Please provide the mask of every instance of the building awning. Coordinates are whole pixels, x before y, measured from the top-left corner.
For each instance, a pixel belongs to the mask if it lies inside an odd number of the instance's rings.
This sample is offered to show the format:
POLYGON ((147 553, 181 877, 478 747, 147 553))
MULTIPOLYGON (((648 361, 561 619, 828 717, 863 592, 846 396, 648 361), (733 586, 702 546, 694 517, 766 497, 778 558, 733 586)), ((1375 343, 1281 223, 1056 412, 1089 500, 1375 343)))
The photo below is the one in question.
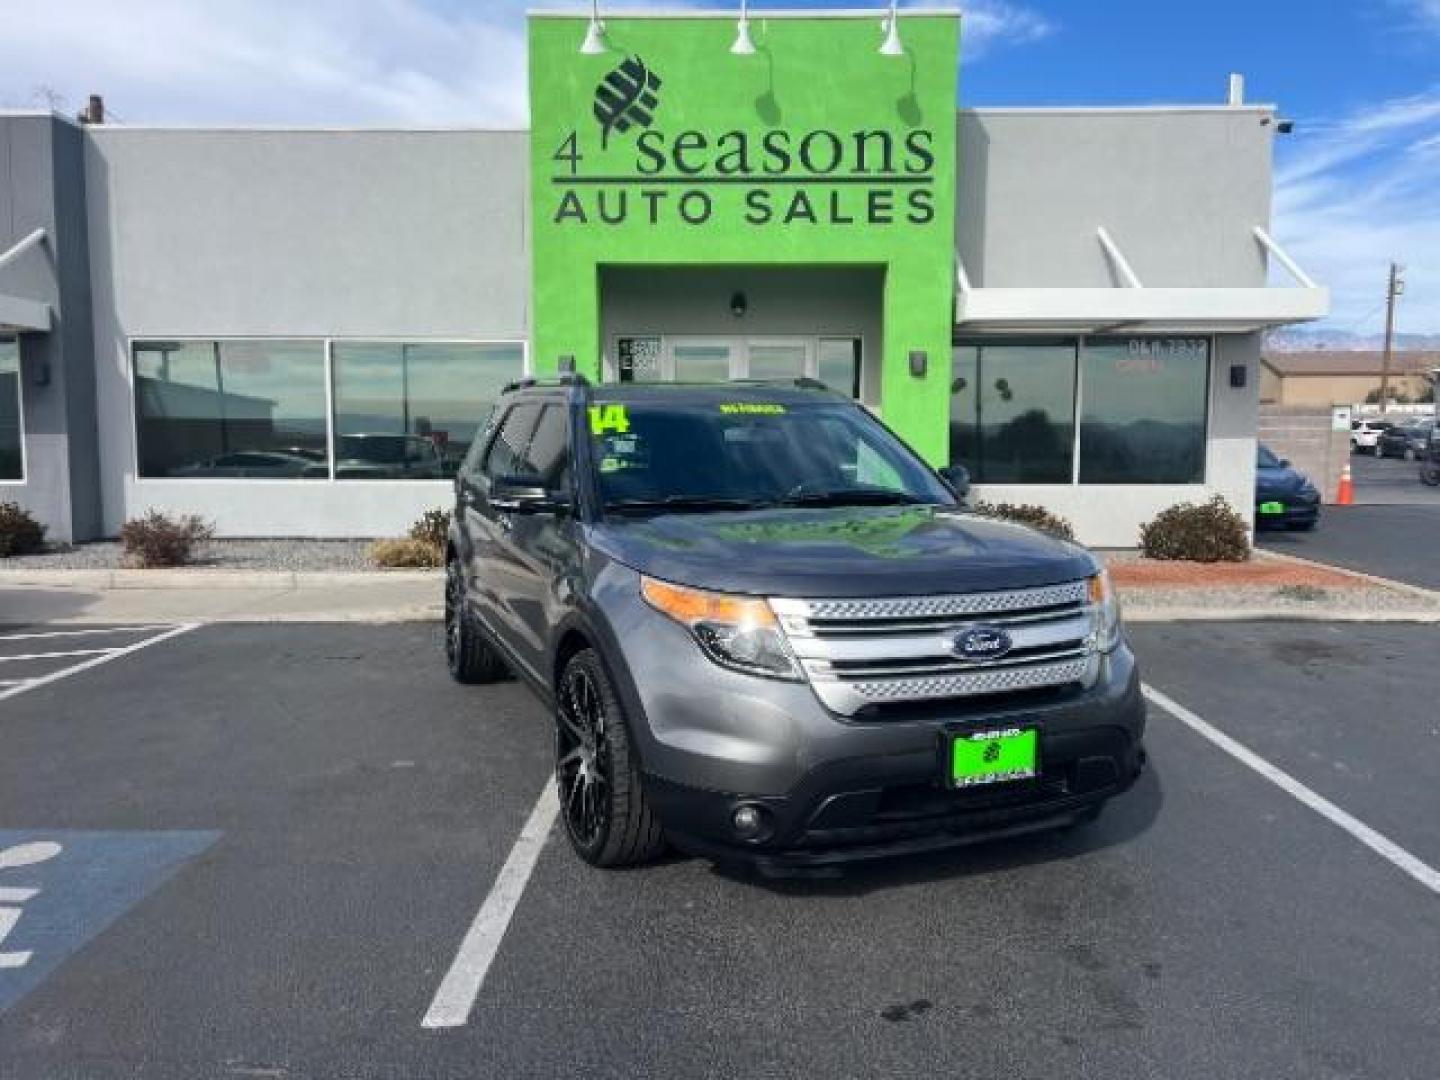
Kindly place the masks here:
POLYGON ((1313 282, 1259 226, 1254 229, 1255 238, 1296 280, 1299 287, 1146 288, 1103 227, 1097 229, 1097 239, 1124 285, 1108 288, 988 288, 971 286, 963 264, 957 259, 956 323, 958 331, 979 333, 1070 332, 1154 332, 1179 333, 1244 332, 1323 318, 1329 311, 1329 290, 1313 282))
POLYGON ((36 301, 13 297, 0 292, 0 332, 42 332, 49 331, 51 327, 51 315, 49 305, 36 301))
MULTIPOLYGON (((42 302, 10 295, 0 286, 0 332, 45 332, 51 329, 51 313, 49 305, 42 302)), ((40 245, 46 238, 46 231, 41 228, 35 230, 7 249, 0 252, 0 269, 17 260, 27 251, 40 245)))

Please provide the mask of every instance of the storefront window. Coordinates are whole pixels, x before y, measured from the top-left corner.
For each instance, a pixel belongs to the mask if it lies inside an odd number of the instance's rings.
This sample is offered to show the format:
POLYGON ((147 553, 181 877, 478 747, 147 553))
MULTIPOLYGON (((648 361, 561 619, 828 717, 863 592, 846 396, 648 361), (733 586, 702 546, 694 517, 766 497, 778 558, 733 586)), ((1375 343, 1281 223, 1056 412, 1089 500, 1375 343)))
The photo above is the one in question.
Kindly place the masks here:
POLYGON ((139 470, 141 477, 319 479, 328 477, 323 343, 308 341, 207 341, 199 342, 144 342, 135 344, 134 364, 139 470))
POLYGON ((1118 341, 1087 340, 1081 364, 1080 482, 1115 484, 1196 483, 1204 480, 1209 355, 1208 342, 1205 338, 1133 339, 1118 341))
POLYGON ((18 342, 13 338, 0 338, 0 480, 23 480, 22 455, 22 431, 19 394, 19 357, 18 342))
POLYGON ((523 374, 523 347, 519 344, 366 343, 337 342, 332 346, 337 479, 442 479, 453 475, 476 433, 484 424, 504 385, 523 374))
POLYGON ((1073 342, 1056 344, 1003 344, 959 345, 953 350, 950 419, 950 463, 964 465, 977 483, 1071 483, 1073 474, 1076 347, 1073 342))

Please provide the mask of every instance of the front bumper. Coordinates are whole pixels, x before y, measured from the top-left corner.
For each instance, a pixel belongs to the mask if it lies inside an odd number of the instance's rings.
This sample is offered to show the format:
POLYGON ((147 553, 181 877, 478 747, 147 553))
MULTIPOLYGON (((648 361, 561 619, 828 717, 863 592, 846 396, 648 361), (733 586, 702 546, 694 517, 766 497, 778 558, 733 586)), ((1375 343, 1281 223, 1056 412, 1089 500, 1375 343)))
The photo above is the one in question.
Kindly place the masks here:
POLYGON ((1255 519, 1257 527, 1280 527, 1315 524, 1320 518, 1320 500, 1317 492, 1314 496, 1289 494, 1258 501, 1255 508, 1255 519), (1262 513, 1260 507, 1265 502, 1280 502, 1284 508, 1280 514, 1270 514, 1262 513))
POLYGON ((601 592, 619 657, 612 665, 640 755, 648 794, 661 821, 678 846, 710 856, 787 866, 806 866, 934 848, 1063 824, 1131 786, 1142 768, 1145 706, 1134 656, 1125 644, 1098 659, 1093 680, 1065 686, 976 697, 895 703, 851 718, 829 711, 808 683, 761 678, 724 669, 706 659, 684 629, 632 597, 634 584, 608 573, 601 592), (959 792, 945 786, 940 743, 946 731, 1032 725, 1039 731, 1041 776, 1033 780, 959 792), (743 804, 761 809, 765 827, 748 840, 737 833, 732 815, 743 804))

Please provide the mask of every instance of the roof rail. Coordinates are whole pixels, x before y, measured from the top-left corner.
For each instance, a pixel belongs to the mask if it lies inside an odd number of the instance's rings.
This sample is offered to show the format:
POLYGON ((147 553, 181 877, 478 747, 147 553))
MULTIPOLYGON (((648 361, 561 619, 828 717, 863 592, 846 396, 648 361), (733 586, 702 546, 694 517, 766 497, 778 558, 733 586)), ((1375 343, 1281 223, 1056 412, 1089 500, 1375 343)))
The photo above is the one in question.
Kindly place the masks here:
POLYGON ((516 390, 550 386, 578 386, 587 388, 591 386, 590 382, 583 374, 575 373, 564 373, 553 379, 541 380, 534 376, 526 376, 508 383, 503 386, 501 393, 509 393, 516 390))

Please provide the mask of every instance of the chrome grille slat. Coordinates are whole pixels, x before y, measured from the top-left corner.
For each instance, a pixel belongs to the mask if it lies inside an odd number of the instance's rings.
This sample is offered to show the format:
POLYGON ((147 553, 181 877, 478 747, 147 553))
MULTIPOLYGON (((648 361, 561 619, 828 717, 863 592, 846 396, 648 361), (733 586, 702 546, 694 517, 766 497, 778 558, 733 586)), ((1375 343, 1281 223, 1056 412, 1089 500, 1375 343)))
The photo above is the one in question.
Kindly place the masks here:
POLYGON ((916 597, 774 599, 770 601, 814 690, 829 709, 851 716, 870 704, 1002 694, 1094 681, 1100 663, 1091 638, 1086 580, 1054 585, 997 592, 916 597), (954 634, 975 623, 1004 627, 1013 638, 1012 652, 996 660, 961 662, 953 651, 954 634))
POLYGON ((1068 648, 1028 654, 1015 658, 1008 656, 1000 660, 980 665, 957 662, 950 658, 917 658, 909 662, 900 660, 842 667, 822 667, 827 661, 806 661, 806 669, 816 678, 827 678, 850 682, 868 681, 872 679, 915 674, 960 674, 1024 666, 1069 659, 1082 659, 1089 654, 1080 642, 1072 642, 1068 648))
POLYGON ((876 680, 851 684, 851 688, 870 702, 890 702, 984 695, 1018 691, 1063 685, 1084 680, 1093 661, 1092 656, 1053 664, 974 671, 955 675, 876 680))
POLYGON ((1056 585, 982 593, 907 597, 840 599, 785 599, 771 601, 777 613, 801 616, 809 620, 845 620, 892 619, 987 615, 1085 603, 1087 596, 1087 582, 1082 580, 1056 585))

